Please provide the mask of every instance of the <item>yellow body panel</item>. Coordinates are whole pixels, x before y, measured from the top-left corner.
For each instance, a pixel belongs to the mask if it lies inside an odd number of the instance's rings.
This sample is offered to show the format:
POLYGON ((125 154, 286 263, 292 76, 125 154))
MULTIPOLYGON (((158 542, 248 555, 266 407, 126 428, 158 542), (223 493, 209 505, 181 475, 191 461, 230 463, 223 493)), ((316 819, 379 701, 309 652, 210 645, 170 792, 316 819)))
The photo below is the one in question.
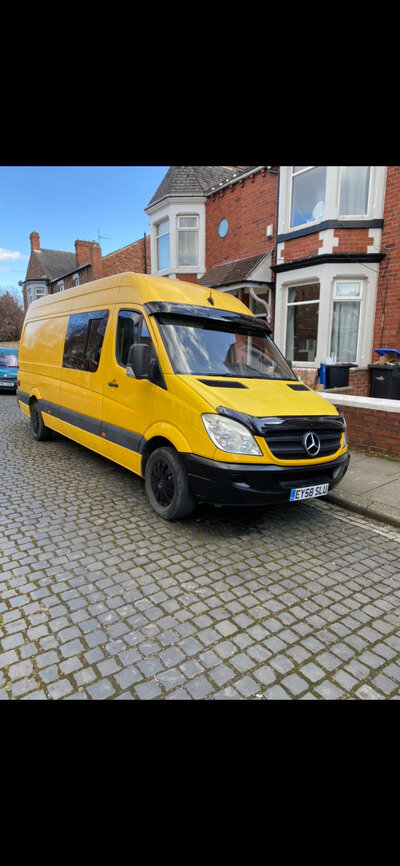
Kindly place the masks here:
MULTIPOLYGON (((258 457, 226 453, 215 448, 204 427, 201 417, 202 413, 216 412, 218 405, 257 417, 280 416, 338 416, 336 408, 312 390, 295 392, 288 387, 288 382, 257 379, 240 379, 247 389, 210 388, 202 384, 196 376, 175 375, 154 318, 146 314, 143 304, 162 301, 202 306, 212 310, 209 301, 210 289, 179 281, 128 272, 76 287, 32 303, 28 308, 20 344, 18 386, 21 411, 29 415, 29 399, 40 399, 46 425, 141 475, 141 452, 125 445, 124 431, 135 434, 141 442, 159 437, 166 439, 179 451, 226 463, 296 465, 306 466, 330 461, 347 449, 340 448, 336 454, 325 458, 283 461, 273 457, 263 438, 256 438, 263 455, 258 457), (146 380, 137 380, 126 375, 126 370, 116 359, 115 342, 118 314, 121 309, 136 310, 144 314, 166 385, 165 389, 146 380), (70 314, 109 309, 109 314, 98 369, 93 373, 62 367, 63 349, 70 314), (112 441, 110 430, 119 430, 118 441, 112 441), (54 407, 59 407, 63 417, 54 417, 54 407), (96 434, 89 428, 91 419, 96 426, 96 434), (83 427, 70 423, 76 417, 83 427)), ((232 295, 212 290, 214 308, 250 315, 249 309, 232 295)))

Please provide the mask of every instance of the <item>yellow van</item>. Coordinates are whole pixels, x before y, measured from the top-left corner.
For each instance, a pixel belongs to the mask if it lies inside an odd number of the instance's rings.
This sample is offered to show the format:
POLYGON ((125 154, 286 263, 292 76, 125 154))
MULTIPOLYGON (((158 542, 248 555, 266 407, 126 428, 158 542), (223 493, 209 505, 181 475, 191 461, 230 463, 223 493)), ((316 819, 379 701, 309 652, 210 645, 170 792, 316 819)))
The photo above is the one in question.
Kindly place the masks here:
POLYGON ((301 383, 271 339, 269 327, 250 313, 249 309, 232 295, 180 281, 129 272, 91 282, 35 301, 28 308, 21 337, 17 395, 21 411, 30 418, 31 435, 38 441, 50 438, 53 429, 143 477, 149 501, 157 515, 170 521, 189 514, 197 502, 234 505, 298 501, 325 494, 338 483, 347 470, 349 459, 344 418, 333 405, 301 383))

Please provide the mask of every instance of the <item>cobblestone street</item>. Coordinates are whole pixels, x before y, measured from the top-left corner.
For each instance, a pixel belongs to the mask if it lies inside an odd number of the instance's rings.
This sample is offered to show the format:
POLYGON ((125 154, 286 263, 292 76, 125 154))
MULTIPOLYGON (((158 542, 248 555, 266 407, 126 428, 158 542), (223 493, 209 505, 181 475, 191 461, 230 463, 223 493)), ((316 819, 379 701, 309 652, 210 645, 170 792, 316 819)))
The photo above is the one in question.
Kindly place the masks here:
POLYGON ((184 522, 166 523, 156 517, 148 504, 142 479, 59 435, 42 444, 31 439, 28 420, 20 413, 15 395, 0 394, 0 699, 348 699, 379 699, 400 697, 400 534, 322 501, 241 510, 200 507, 184 522))

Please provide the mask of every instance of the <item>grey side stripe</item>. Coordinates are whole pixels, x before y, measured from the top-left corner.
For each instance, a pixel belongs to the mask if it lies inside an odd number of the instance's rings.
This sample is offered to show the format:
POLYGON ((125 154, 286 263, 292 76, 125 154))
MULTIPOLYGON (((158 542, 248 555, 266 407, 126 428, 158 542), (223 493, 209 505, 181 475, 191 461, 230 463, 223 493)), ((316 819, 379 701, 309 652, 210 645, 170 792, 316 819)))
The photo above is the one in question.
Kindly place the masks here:
MULTIPOLYGON (((42 399, 37 402, 42 412, 49 412, 54 417, 92 434, 101 437, 103 440, 112 442, 140 454, 142 454, 147 441, 142 435, 126 429, 110 424, 101 421, 42 399)), ((27 399, 18 398, 23 402, 29 403, 29 395, 23 394, 27 399)))

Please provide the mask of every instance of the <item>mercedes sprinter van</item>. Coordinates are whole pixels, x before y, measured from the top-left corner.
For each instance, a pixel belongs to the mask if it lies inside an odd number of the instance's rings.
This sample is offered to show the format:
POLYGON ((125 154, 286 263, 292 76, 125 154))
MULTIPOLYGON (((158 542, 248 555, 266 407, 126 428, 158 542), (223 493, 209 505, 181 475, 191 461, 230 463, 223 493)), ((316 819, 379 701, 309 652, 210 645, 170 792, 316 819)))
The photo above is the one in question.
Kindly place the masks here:
POLYGON ((31 434, 38 442, 49 438, 53 429, 143 477, 147 494, 155 513, 168 521, 190 514, 197 502, 232 505, 296 502, 324 494, 338 483, 347 470, 349 459, 344 418, 332 404, 300 382, 270 336, 271 329, 234 296, 177 280, 128 272, 87 283, 33 302, 27 310, 20 345, 17 395, 21 411, 30 418, 31 434))

